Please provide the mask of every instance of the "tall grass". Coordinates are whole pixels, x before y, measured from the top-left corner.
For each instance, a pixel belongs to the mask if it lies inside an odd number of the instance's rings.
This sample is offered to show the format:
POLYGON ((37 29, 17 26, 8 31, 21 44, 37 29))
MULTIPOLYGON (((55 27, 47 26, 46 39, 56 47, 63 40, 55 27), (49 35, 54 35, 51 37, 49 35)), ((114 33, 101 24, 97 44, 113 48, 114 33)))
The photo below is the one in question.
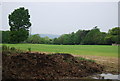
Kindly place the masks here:
POLYGON ((15 48, 16 47, 11 47, 4 45, 2 45, 2 53, 3 53, 7 55, 13 54, 16 53, 23 53, 23 51, 15 48))

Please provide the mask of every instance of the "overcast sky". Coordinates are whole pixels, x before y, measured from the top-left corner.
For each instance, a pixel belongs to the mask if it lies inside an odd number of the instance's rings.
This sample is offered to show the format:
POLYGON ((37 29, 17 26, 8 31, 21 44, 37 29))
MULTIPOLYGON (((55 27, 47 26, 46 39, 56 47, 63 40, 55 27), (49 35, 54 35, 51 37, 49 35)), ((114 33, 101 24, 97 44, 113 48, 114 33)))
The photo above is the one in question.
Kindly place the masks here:
POLYGON ((37 34, 35 33, 44 34, 59 34, 70 33, 74 31, 76 31, 80 29, 91 29, 96 26, 102 30, 100 31, 107 32, 109 28, 110 29, 114 27, 118 26, 118 7, 117 2, 56 2, 58 3, 54 2, 3 2, 2 5, 2 28, 0 28, 0 30, 9 30, 8 19, 8 14, 9 14, 15 10, 13 9, 16 9, 20 7, 24 7, 27 9, 29 9, 29 12, 31 16, 30 20, 31 20, 32 25, 31 27, 32 33, 37 34))

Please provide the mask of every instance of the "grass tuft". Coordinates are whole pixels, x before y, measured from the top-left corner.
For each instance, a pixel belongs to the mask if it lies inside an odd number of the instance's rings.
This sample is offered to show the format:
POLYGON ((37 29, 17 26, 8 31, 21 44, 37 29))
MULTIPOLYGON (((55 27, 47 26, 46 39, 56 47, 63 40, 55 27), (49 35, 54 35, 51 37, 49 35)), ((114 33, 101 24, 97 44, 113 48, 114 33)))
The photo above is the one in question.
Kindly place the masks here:
POLYGON ((23 51, 15 48, 16 47, 11 47, 4 45, 2 45, 2 53, 4 53, 8 55, 9 56, 11 54, 17 53, 20 54, 18 53, 23 53, 23 51))
POLYGON ((97 62, 94 60, 88 59, 81 57, 75 57, 79 60, 80 60, 92 62, 97 62))

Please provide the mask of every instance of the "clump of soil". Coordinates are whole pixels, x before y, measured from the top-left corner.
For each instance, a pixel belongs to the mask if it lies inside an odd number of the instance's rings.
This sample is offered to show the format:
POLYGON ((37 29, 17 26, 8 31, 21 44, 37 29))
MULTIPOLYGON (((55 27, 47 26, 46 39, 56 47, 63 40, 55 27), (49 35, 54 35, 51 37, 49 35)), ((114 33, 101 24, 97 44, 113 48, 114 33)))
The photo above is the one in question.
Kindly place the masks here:
POLYGON ((96 73, 100 72, 101 73, 103 69, 102 66, 94 62, 92 62, 85 60, 80 60, 69 54, 59 54, 61 53, 49 55, 45 54, 37 53, 28 53, 14 54, 8 55, 4 53, 3 54, 2 59, 3 64, 2 68, 3 67, 2 75, 3 79, 47 79, 63 79, 67 77, 76 77, 80 78, 83 77, 96 73))

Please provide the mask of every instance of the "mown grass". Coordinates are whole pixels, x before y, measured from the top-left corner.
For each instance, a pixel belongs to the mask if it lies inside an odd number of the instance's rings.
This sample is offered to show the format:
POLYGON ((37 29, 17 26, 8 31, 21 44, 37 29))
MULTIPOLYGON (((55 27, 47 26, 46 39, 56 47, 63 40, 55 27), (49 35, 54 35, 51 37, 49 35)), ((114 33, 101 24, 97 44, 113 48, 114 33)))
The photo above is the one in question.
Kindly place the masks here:
POLYGON ((79 55, 86 55, 101 56, 105 56, 118 57, 118 46, 104 45, 54 45, 40 44, 3 44, 11 47, 14 47, 18 49, 20 49, 26 51, 30 51, 28 50, 38 52, 43 52, 58 53, 67 53, 79 55))

